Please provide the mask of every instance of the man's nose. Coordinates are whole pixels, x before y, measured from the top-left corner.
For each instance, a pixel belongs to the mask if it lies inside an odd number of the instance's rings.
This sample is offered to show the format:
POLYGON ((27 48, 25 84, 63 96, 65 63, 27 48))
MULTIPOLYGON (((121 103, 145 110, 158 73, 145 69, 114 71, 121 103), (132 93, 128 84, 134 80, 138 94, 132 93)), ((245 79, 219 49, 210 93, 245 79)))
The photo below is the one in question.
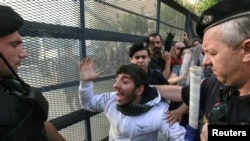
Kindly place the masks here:
POLYGON ((20 55, 21 58, 26 58, 28 56, 28 52, 23 48, 19 55, 20 55))
POLYGON ((205 54, 202 62, 203 67, 204 66, 208 66, 211 65, 211 60, 210 62, 209 56, 208 58, 205 54))
POLYGON ((116 80, 113 85, 114 88, 119 88, 119 81, 116 80))

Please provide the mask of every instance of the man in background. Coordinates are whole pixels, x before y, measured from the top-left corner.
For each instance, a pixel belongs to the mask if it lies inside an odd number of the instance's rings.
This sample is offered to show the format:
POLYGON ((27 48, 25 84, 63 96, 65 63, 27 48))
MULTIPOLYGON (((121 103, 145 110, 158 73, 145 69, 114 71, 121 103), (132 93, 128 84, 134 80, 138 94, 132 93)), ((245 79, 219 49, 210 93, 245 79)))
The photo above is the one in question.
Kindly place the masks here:
POLYGON ((163 43, 161 35, 157 33, 153 33, 148 36, 148 47, 150 51, 151 55, 151 60, 149 64, 149 68, 156 69, 157 69, 161 72, 162 72, 163 75, 167 80, 170 74, 171 57, 169 52, 165 51, 163 51, 163 43))
POLYGON ((168 84, 168 82, 161 72, 157 69, 149 68, 149 63, 151 59, 151 57, 149 49, 142 44, 137 43, 135 44, 134 44, 130 47, 129 52, 130 61, 131 63, 139 65, 148 75, 149 79, 149 84, 154 85, 159 85, 168 84))

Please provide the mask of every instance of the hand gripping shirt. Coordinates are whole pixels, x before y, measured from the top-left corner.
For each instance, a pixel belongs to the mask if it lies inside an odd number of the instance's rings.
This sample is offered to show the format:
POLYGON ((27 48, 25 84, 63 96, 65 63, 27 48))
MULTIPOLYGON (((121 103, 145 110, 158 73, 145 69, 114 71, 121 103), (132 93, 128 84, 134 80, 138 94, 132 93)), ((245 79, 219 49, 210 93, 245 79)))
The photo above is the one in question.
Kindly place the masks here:
POLYGON ((95 112, 104 112, 110 123, 109 141, 157 141, 158 130, 165 136, 167 140, 176 141, 183 141, 186 132, 185 128, 177 123, 171 125, 166 121, 165 117, 169 107, 169 104, 161 101, 160 93, 157 90, 157 96, 153 99, 144 104, 148 105, 153 107, 150 110, 137 116, 130 116, 123 114, 119 111, 117 109, 115 92, 109 92, 96 95, 93 95, 93 82, 81 82, 79 88, 79 92, 82 105, 84 109, 95 112))

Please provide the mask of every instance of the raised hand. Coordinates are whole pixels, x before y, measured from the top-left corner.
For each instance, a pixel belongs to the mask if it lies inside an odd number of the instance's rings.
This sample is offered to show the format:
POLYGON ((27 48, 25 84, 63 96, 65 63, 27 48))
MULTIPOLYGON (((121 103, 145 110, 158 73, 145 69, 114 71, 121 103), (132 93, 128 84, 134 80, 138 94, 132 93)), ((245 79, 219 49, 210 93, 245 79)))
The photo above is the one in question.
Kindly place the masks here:
POLYGON ((162 54, 162 59, 165 60, 166 63, 171 63, 171 53, 167 51, 163 51, 162 54))
POLYGON ((96 79, 98 77, 103 73, 103 71, 95 72, 94 68, 96 64, 96 59, 91 60, 90 58, 83 58, 81 62, 80 63, 80 77, 81 81, 92 81, 96 79))

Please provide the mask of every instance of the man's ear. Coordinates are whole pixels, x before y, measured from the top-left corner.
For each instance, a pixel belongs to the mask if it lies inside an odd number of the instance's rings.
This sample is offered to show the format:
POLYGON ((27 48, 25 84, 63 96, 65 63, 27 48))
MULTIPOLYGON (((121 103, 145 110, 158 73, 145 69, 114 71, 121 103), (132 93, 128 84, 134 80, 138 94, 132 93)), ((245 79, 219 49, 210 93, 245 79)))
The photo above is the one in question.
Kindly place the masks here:
POLYGON ((144 85, 140 85, 137 89, 136 87, 136 95, 142 95, 143 92, 145 88, 144 85))
POLYGON ((250 39, 246 39, 243 43, 244 54, 243 58, 243 62, 250 62, 250 39))

